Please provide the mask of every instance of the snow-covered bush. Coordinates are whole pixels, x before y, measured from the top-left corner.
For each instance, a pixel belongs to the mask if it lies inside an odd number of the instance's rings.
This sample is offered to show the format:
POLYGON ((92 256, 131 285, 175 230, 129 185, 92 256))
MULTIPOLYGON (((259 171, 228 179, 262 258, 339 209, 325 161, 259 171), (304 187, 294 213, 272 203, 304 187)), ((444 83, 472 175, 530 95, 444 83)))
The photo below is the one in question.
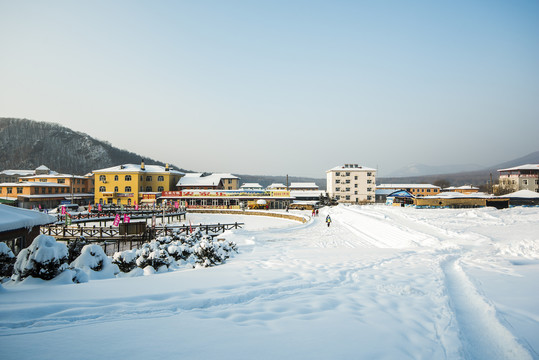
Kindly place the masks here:
POLYGON ((81 252, 84 246, 88 244, 87 240, 83 237, 81 235, 81 237, 73 241, 69 242, 68 247, 68 262, 71 263, 77 258, 81 255, 81 252))
POLYGON ((193 249, 193 253, 196 257, 196 263, 205 267, 220 264, 230 257, 230 253, 237 252, 236 243, 218 240, 216 241, 211 238, 213 237, 203 236, 193 249))
POLYGON ((16 258, 11 250, 4 242, 0 242, 0 279, 7 278, 11 277, 16 258))
POLYGON ((112 263, 118 266, 120 271, 124 273, 128 273, 137 267, 136 261, 137 257, 137 249, 131 249, 133 250, 128 250, 120 252, 116 252, 113 256, 112 263))
POLYGON ((137 253, 138 256, 136 262, 137 266, 143 268, 143 269, 149 266, 153 267, 156 270, 164 266, 168 267, 171 263, 172 259, 169 254, 165 249, 161 248, 159 242, 154 240, 148 244, 144 244, 142 248, 137 253))
POLYGON ((91 245, 85 245, 82 249, 79 257, 71 263, 71 268, 79 268, 87 274, 90 279, 100 279, 114 277, 119 271, 118 266, 114 265, 104 252, 101 246, 96 244, 91 245))
POLYGON ((197 265, 206 267, 216 265, 222 263, 238 250, 235 243, 222 240, 213 240, 211 236, 206 236, 198 229, 188 236, 181 236, 177 233, 170 236, 160 237, 150 242, 143 245, 141 249, 118 252, 114 254, 113 261, 123 273, 132 272, 135 267, 143 269, 145 275, 166 271, 177 266, 189 265, 193 267, 197 265))
POLYGON ((42 234, 35 238, 30 247, 23 249, 18 255, 14 267, 12 278, 13 280, 20 281, 29 276, 46 280, 52 279, 68 268, 68 250, 65 244, 56 242, 54 237, 42 234))

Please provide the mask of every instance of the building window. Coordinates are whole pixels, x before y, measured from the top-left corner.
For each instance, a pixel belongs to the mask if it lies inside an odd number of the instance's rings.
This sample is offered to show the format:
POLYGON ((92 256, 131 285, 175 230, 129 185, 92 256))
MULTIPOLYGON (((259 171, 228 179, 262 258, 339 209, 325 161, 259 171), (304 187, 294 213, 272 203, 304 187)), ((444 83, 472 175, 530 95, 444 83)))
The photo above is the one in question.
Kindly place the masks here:
POLYGON ((350 196, 348 195, 346 195, 346 200, 350 200, 350 196))
POLYGON ((164 187, 163 186, 159 186, 158 188, 158 192, 163 192, 164 191, 164 187))
POLYGON ((340 176, 340 172, 336 172, 335 176, 336 174, 336 176, 340 176))
POLYGON ((77 179, 77 184, 80 184, 81 182, 81 180, 79 179, 77 179))
POLYGON ((427 189, 427 193, 429 193, 431 189, 427 189))
POLYGON ((61 193, 65 193, 65 188, 62 188, 61 191, 61 193))
POLYGON ((99 186, 99 192, 103 193, 103 192, 107 191, 106 190, 105 186, 101 186, 100 188, 99 186))
POLYGON ((367 180, 367 183, 370 184, 372 183, 372 180, 367 180))
POLYGON ((350 172, 346 172, 346 176, 350 176, 350 172))
POLYGON ((349 192, 350 190, 350 188, 348 186, 346 189, 346 192, 349 192))
POLYGON ((118 181, 119 179, 118 175, 115 175, 114 177, 114 181, 118 181))
POLYGON ((354 180, 358 180, 358 176, 354 176, 354 180))
POLYGON ((55 193, 59 193, 59 188, 55 188, 55 193))
POLYGON ((528 185, 528 180, 526 179, 523 180, 523 185, 528 185))
POLYGON ((354 191, 354 195, 358 195, 358 191, 354 191))
POLYGON ((17 187, 17 194, 22 194, 23 192, 23 188, 21 187, 17 187))
POLYGON ((357 188, 358 188, 358 184, 354 184, 354 187, 357 188))
POLYGON ((158 176, 158 181, 160 182, 164 181, 164 176, 158 176))
POLYGON ((336 195, 336 200, 340 200, 340 195, 336 195))
POLYGON ((114 192, 118 192, 118 186, 115 186, 114 188, 114 192))
POLYGON ((340 184, 340 179, 336 179, 335 183, 338 184, 340 184))
POLYGON ((46 193, 46 189, 44 186, 42 189, 42 194, 45 194, 46 193))
POLYGON ((65 182, 65 179, 59 179, 58 178, 57 183, 62 184, 66 183, 65 182))
POLYGON ((152 187, 150 186, 146 186, 146 190, 144 191, 148 192, 152 192, 152 187))
POLYGON ((125 175, 125 181, 131 181, 132 179, 131 180, 131 175, 125 175))
POLYGON ((367 188, 367 191, 370 192, 372 191, 372 188, 367 188))
POLYGON ((47 179, 41 179, 38 181, 43 182, 47 182, 47 179))
POLYGON ((126 186, 125 188, 125 192, 131 192, 131 186, 126 186))
POLYGON ((368 195, 370 196, 367 196, 367 200, 370 200, 368 201, 372 200, 372 196, 368 195))
POLYGON ((232 184, 232 179, 228 179, 228 184, 232 184))
POLYGON ((52 194, 52 188, 49 187, 48 189, 48 193, 51 194, 52 194))
POLYGON ((346 184, 350 184, 350 180, 348 178, 346 181, 346 184))
POLYGON ((101 182, 105 182, 106 180, 106 176, 104 175, 100 175, 99 179, 101 182))
POLYGON ((371 172, 367 172, 367 176, 372 176, 372 173, 371 172))
POLYGON ((336 192, 340 191, 340 187, 336 187, 335 190, 336 192))
POLYGON ((152 181, 152 176, 146 176, 146 181, 152 181))

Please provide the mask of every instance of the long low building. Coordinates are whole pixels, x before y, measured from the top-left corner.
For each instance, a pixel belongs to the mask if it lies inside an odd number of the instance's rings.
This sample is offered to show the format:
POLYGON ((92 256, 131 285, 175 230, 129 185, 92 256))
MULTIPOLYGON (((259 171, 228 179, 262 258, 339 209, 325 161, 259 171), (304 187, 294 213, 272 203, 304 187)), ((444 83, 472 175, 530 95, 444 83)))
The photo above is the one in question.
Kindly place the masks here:
POLYGON ((281 209, 287 208, 294 199, 288 191, 243 190, 195 190, 173 191, 166 191, 162 193, 161 200, 179 201, 181 206, 188 208, 211 208, 234 209, 258 208, 281 209))
POLYGON ((416 197, 421 196, 426 196, 435 195, 441 192, 441 188, 438 186, 430 184, 381 184, 376 186, 376 190, 390 190, 394 191, 403 190, 407 191, 416 197))
POLYGON ((488 207, 495 207, 500 209, 509 207, 509 198, 505 197, 499 197, 492 195, 482 193, 466 194, 455 192, 446 192, 431 196, 417 197, 413 200, 416 207, 440 207, 463 208, 488 207))

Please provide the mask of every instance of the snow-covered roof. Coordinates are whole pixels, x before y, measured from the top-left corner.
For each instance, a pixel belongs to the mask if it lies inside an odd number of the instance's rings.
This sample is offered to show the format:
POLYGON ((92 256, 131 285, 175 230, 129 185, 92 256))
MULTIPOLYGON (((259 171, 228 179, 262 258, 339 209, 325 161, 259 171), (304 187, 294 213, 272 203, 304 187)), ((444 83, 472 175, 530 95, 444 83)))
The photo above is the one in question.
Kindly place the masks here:
POLYGON ((471 185, 463 185, 465 186, 456 187, 452 187, 444 188, 443 191, 448 191, 465 190, 479 190, 479 188, 471 185))
POLYGON ((435 185, 429 184, 381 184, 376 186, 377 189, 385 189, 383 188, 392 189, 398 189, 417 188, 423 188, 440 189, 440 187, 435 185))
POLYGON ((292 182, 289 188, 292 189, 297 188, 301 188, 318 189, 319 188, 317 184, 313 182, 292 182))
POLYGON ((201 173, 191 173, 187 174, 178 181, 177 186, 217 186, 222 179, 240 179, 233 175, 226 173, 217 173, 205 176, 201 173))
POLYGON ((494 196, 492 195, 479 192, 468 194, 461 193, 459 192, 450 191, 448 192, 442 192, 438 194, 435 195, 425 196, 422 198, 494 198, 494 196))
POLYGON ((266 188, 270 190, 273 189, 286 188, 286 185, 285 185, 281 183, 274 183, 270 185, 266 188))
POLYGON ((6 183, 1 183, 0 185, 2 186, 15 187, 70 187, 69 185, 52 182, 31 182, 25 181, 27 182, 6 183))
POLYGON ((166 167, 158 165, 144 165, 145 169, 143 171, 140 164, 123 164, 112 167, 103 169, 95 170, 94 169, 93 173, 101 173, 110 172, 114 173, 121 172, 130 172, 159 173, 171 173, 179 175, 183 175, 183 173, 179 171, 169 168, 169 171, 166 171, 166 167))
POLYGON ((45 214, 37 211, 14 207, 0 204, 0 232, 8 231, 23 228, 31 228, 34 226, 49 224, 56 221, 56 217, 45 214))
POLYGON ((524 164, 526 165, 522 165, 515 167, 510 168, 502 169, 497 170, 498 172, 507 171, 530 170, 534 170, 539 171, 539 164, 524 164))
POLYGON ((358 165, 356 164, 346 164, 342 166, 338 166, 326 171, 327 174, 327 172, 338 171, 376 171, 376 169, 358 165))
POLYGON ((520 190, 515 192, 508 194, 500 196, 500 197, 507 198, 535 198, 539 198, 539 193, 529 190, 520 190))
POLYGON ((38 167, 34 170, 41 170, 39 171, 43 170, 46 171, 50 170, 47 166, 43 165, 42 165, 38 167))
POLYGON ((37 175, 27 176, 21 177, 21 179, 30 179, 49 178, 65 178, 82 179, 86 179, 86 176, 68 174, 52 173, 50 174, 37 175))
POLYGON ((16 176, 14 175, 25 176, 32 175, 35 173, 34 170, 4 170, 0 172, 0 174, 10 176, 16 176))
POLYGON ((261 190, 262 186, 260 184, 256 183, 245 183, 241 185, 241 188, 255 188, 259 189, 260 188, 261 190))

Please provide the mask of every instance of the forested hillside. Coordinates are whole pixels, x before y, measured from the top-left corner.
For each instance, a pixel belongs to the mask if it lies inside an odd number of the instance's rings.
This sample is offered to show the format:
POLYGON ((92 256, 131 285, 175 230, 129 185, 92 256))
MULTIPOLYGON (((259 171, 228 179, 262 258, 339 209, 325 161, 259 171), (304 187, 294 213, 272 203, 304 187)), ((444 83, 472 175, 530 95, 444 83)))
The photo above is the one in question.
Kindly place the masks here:
POLYGON ((93 138, 86 134, 74 131, 61 125, 24 119, 0 118, 0 170, 13 169, 34 169, 41 165, 46 165, 51 169, 62 173, 85 174, 96 169, 104 168, 126 163, 139 163, 144 158, 146 163, 164 165, 164 163, 150 159, 134 153, 116 148, 110 144, 93 138))

